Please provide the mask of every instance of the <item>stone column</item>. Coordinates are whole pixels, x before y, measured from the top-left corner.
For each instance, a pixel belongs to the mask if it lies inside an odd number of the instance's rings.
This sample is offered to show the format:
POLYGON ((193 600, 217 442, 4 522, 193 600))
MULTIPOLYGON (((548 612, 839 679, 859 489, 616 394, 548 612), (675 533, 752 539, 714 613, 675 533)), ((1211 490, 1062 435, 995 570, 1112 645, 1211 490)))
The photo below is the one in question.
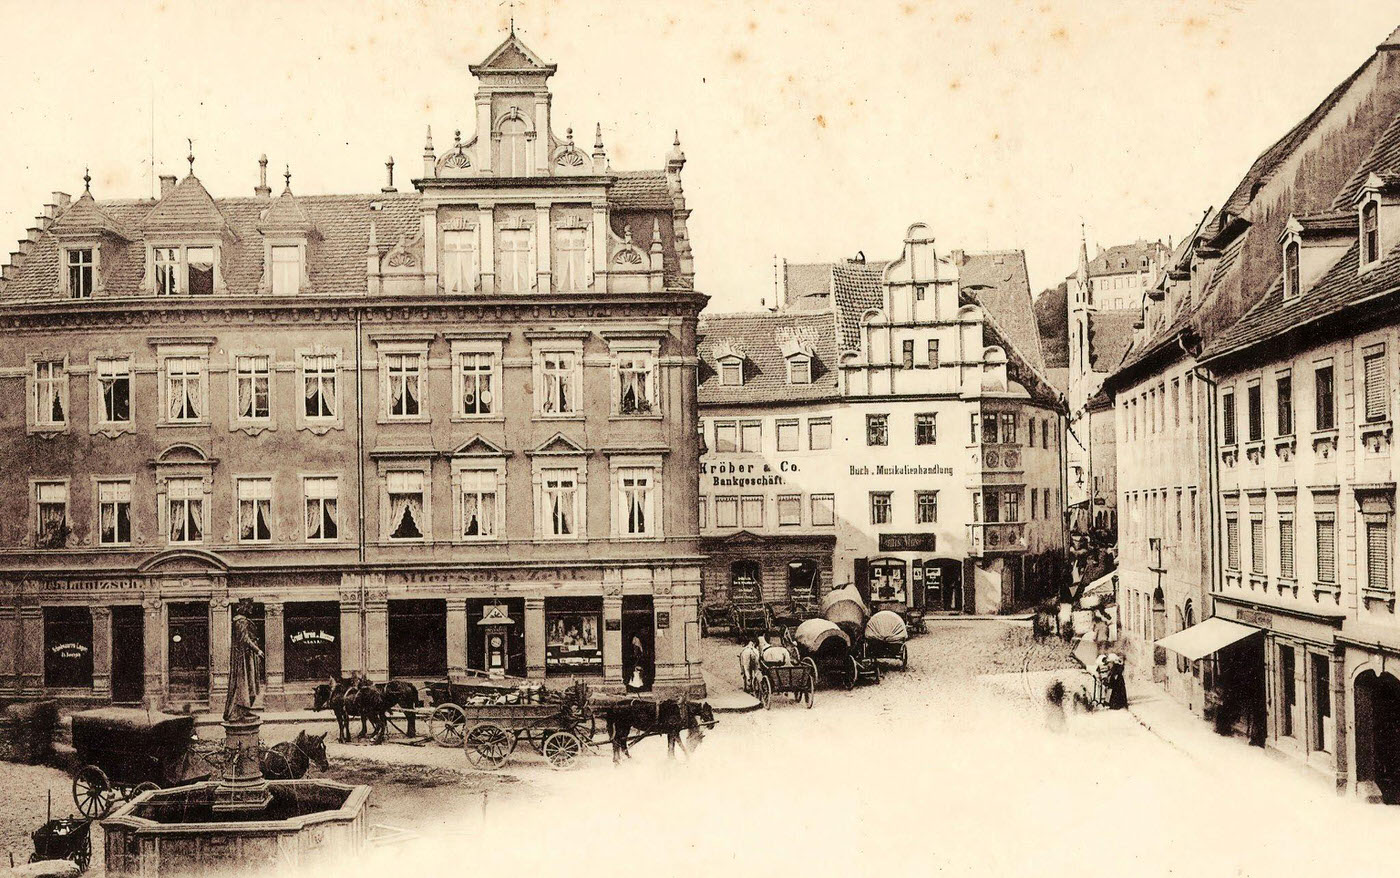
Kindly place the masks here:
POLYGON ((269 602, 264 604, 264 639, 266 686, 264 697, 264 710, 283 710, 287 707, 285 688, 285 652, 284 607, 281 602, 269 602))
POLYGON ((424 294, 432 295, 436 294, 438 289, 438 277, 439 271, 437 263, 438 245, 438 238, 436 224, 437 215, 436 208, 430 206, 422 211, 421 218, 421 232, 424 242, 424 294))
POLYGON ((93 663, 92 694, 94 699, 111 699, 112 634, 111 619, 111 608, 107 606, 93 606, 91 610, 92 626, 92 659, 93 663))
POLYGON ((604 680, 609 683, 623 683, 623 640, 621 627, 622 613, 622 594, 608 594, 603 596, 603 628, 602 637, 604 680))
POLYGON ((526 653, 527 677, 534 679, 543 678, 545 674, 546 642, 545 637, 546 633, 543 597, 525 597, 524 626, 526 653))
POLYGON ((19 613, 20 643, 19 648, 19 674, 21 695, 35 697, 42 695, 44 686, 43 673, 44 635, 42 606, 20 606, 19 613))
POLYGON ((592 240, 593 254, 593 289, 598 292, 607 292, 608 252, 608 245, 610 228, 606 201, 593 204, 592 240))
POLYGON ((476 96, 476 167, 481 173, 488 174, 492 173, 492 149, 493 141, 492 132, 490 98, 488 94, 480 93, 476 96))
MULTIPOLYGON (((480 286, 482 294, 489 294, 495 291, 494 251, 495 247, 495 233, 494 212, 492 206, 484 206, 479 209, 478 220, 480 228, 480 286)), ((487 152, 491 148, 487 145, 487 152)))
POLYGON ((168 637, 165 606, 159 595, 148 595, 143 602, 143 669, 144 675, 143 706, 157 710, 164 708, 167 688, 166 646, 168 637))
POLYGON ((552 239, 550 219, 550 206, 548 202, 538 202, 536 206, 536 215, 537 291, 543 294, 552 290, 552 270, 551 251, 552 239))
MULTIPOLYGON (((13 697, 18 695, 20 686, 18 669, 20 649, 18 607, 14 605, 0 607, 0 696, 13 697)), ((5 599, 11 599, 8 594, 5 599)), ((18 596, 12 596, 16 601, 18 596)))
POLYGON ((466 598, 450 597, 446 599, 446 653, 449 681, 461 681, 466 678, 467 658, 467 640, 469 623, 466 598))
POLYGON ((210 682, 209 697, 209 710, 222 713, 228 692, 230 657, 231 627, 230 601, 226 593, 210 597, 208 629, 210 682))
POLYGON ((343 574, 339 598, 340 620, 341 675, 346 677, 363 668, 363 647, 361 633, 360 581, 357 575, 343 574))
POLYGON ((372 584, 368 581, 365 605, 366 671, 371 681, 383 681, 389 678, 388 601, 387 592, 383 586, 381 577, 379 582, 372 584))

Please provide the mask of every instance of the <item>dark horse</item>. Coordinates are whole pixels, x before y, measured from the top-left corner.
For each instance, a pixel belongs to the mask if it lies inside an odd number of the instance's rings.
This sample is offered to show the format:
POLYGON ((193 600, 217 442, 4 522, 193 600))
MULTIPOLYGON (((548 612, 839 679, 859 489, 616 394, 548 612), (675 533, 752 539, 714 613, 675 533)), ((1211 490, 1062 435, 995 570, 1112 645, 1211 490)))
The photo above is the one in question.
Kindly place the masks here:
POLYGON ((326 732, 318 736, 308 735, 303 729, 294 740, 278 743, 260 753, 259 763, 263 777, 269 779, 301 779, 313 763, 322 771, 327 771, 329 767, 325 746, 326 732))
POLYGON ((622 756, 630 757, 628 742, 634 731, 644 737, 663 734, 667 735, 668 755, 673 760, 677 743, 689 754, 703 741, 705 729, 715 724, 713 711, 708 702, 685 699, 669 699, 658 701, 628 699, 601 707, 613 753, 613 760, 616 765, 622 756), (687 732, 685 743, 681 741, 681 731, 687 732))
POLYGON ((350 717, 358 716, 361 722, 360 739, 371 733, 373 743, 383 743, 386 735, 386 712, 396 707, 411 708, 418 706, 418 694, 416 686, 404 681, 390 681, 380 684, 372 684, 361 674, 348 680, 332 678, 328 683, 315 686, 313 710, 331 709, 337 720, 339 742, 350 742, 350 717))

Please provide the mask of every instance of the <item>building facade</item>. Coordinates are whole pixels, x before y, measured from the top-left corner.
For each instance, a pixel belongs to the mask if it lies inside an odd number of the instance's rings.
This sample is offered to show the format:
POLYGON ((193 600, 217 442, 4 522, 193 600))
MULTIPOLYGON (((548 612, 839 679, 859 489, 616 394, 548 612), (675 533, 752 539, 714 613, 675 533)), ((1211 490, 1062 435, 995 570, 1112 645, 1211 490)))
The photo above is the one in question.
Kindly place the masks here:
POLYGON ((788 289, 783 308, 775 313, 707 315, 702 322, 700 403, 706 450, 701 473, 702 533, 707 554, 706 601, 722 602, 758 593, 767 601, 786 602, 811 579, 802 571, 817 571, 822 589, 853 583, 875 604, 954 612, 1000 613, 1039 597, 1063 568, 1061 400, 1041 375, 1038 344, 1021 254, 937 254, 927 228, 916 223, 908 232, 900 258, 891 262, 801 266, 812 288, 788 289), (1028 356, 1008 340, 1014 335, 1036 341, 1028 356))
POLYGON ((512 35, 476 66, 475 135, 437 153, 429 135, 414 192, 383 191, 369 196, 296 196, 290 184, 274 199, 264 173, 252 197, 212 198, 195 175, 164 179, 158 200, 105 201, 56 195, 4 271, 0 299, 0 452, 8 487, 0 501, 0 695, 42 695, 176 707, 221 706, 227 685, 230 603, 248 596, 267 655, 267 706, 304 704, 314 683, 354 672, 422 680, 494 672, 540 678, 586 676, 615 687, 635 660, 659 688, 699 686, 696 648, 700 561, 696 515, 695 328, 705 298, 694 290, 678 137, 662 171, 614 172, 599 135, 590 148, 554 133, 548 80, 555 71, 512 35))

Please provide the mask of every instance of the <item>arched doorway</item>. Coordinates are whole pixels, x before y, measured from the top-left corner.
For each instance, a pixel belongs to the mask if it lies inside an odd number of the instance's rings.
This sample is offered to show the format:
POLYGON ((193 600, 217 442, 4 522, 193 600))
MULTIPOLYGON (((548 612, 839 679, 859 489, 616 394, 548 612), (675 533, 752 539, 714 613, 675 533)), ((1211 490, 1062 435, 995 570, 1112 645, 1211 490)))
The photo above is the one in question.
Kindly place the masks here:
POLYGON ((931 559, 924 562, 924 571, 925 609, 933 611, 961 612, 963 605, 962 572, 962 563, 954 559, 931 559))
POLYGON ((869 561, 869 600, 873 603, 898 603, 903 604, 907 603, 906 574, 906 564, 903 560, 887 558, 877 558, 869 561))
POLYGON ((814 560, 805 558, 790 561, 787 566, 788 588, 789 601, 814 601, 820 598, 820 568, 814 560))
POLYGON ((1162 647, 1155 645, 1157 641, 1166 636, 1167 617, 1163 590, 1159 586, 1154 591, 1152 599, 1152 636, 1154 656, 1154 664, 1153 677, 1155 682, 1164 682, 1167 663, 1167 651, 1162 647))
POLYGON ((730 570, 729 599, 733 604, 757 604, 763 601, 761 568, 758 562, 748 559, 732 562, 730 570))
POLYGON ((1378 674, 1368 670, 1357 677, 1354 686, 1354 696, 1356 716, 1356 773, 1358 784, 1375 784, 1370 794, 1387 804, 1400 804, 1400 680, 1388 673, 1378 674))

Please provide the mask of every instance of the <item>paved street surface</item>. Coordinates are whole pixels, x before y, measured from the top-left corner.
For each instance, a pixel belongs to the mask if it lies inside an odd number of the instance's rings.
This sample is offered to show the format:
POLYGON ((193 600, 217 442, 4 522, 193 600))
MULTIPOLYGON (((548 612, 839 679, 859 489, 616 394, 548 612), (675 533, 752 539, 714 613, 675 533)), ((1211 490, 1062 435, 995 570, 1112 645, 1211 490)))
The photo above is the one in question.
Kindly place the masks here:
MULTIPOLYGON (((370 822, 420 832, 425 838, 382 848, 347 868, 355 874, 437 874, 445 863, 470 864, 472 872, 575 875, 664 874, 856 875, 892 871, 924 875, 1251 875, 1380 874, 1387 865, 1358 859, 1373 846, 1338 844, 1340 836, 1393 837, 1400 828, 1400 811, 1337 799, 1328 784, 1233 741, 1221 740, 1155 698, 1138 699, 1154 731, 1126 712, 1070 715, 1065 732, 1050 731, 1040 694, 1051 677, 1080 678, 1064 644, 1033 644, 1027 628, 999 621, 939 622, 911 643, 911 668, 853 692, 821 689, 811 711, 779 695, 769 711, 725 715, 692 758, 668 762, 660 739, 635 744, 635 758, 614 770, 603 750, 574 772, 552 773, 539 758, 518 753, 498 775, 471 774, 460 751, 398 746, 332 746, 333 777, 374 784, 370 822)), ((67 776, 54 769, 0 765, 0 845, 27 858, 29 830, 42 820, 43 788, 53 786, 56 814, 71 811, 67 776)), ((720 686, 737 679, 737 645, 713 638, 705 642, 707 669, 720 686)))

